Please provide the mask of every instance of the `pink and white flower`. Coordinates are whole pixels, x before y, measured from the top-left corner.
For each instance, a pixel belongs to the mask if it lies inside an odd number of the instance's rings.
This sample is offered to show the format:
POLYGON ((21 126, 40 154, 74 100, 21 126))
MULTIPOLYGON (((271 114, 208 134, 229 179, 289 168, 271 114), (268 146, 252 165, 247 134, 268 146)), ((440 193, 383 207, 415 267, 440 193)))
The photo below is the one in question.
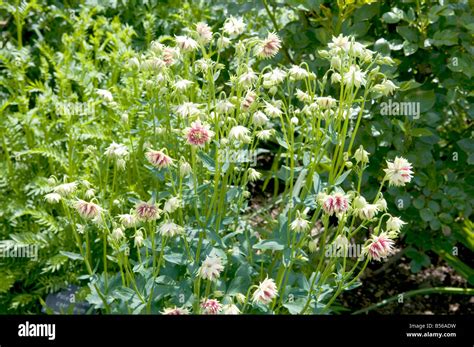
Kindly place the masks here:
POLYGON ((266 305, 270 303, 278 294, 277 286, 276 285, 273 279, 267 277, 265 280, 260 283, 255 291, 254 290, 253 297, 253 302, 258 302, 266 305))
POLYGON ((171 165, 173 161, 172 158, 167 155, 161 150, 157 151, 155 150, 149 149, 146 155, 147 160, 155 167, 158 168, 165 168, 171 165))
POLYGON ((186 308, 179 308, 175 306, 176 307, 165 308, 162 312, 163 315, 189 315, 190 313, 188 309, 186 308))
POLYGON ((171 47, 165 47, 163 50, 163 56, 162 56, 164 63, 168 66, 172 65, 175 63, 177 55, 178 55, 176 49, 175 49, 171 47))
POLYGON ((248 91, 242 103, 242 108, 246 111, 252 106, 255 101, 256 97, 256 94, 252 91, 248 91))
POLYGON ((210 130, 208 124, 202 124, 199 119, 191 124, 191 127, 185 129, 185 132, 188 144, 201 147, 207 143, 211 141, 212 137, 214 136, 214 132, 210 130))
POLYGON ((198 43, 193 39, 189 37, 185 36, 175 36, 176 43, 179 48, 184 52, 190 52, 196 50, 198 47, 198 43))
POLYGON ((400 157, 396 157, 394 161, 392 162, 387 161, 387 169, 383 169, 386 174, 385 179, 388 179, 390 186, 403 186, 411 181, 413 173, 412 168, 412 164, 408 162, 405 158, 400 157))
POLYGON ((199 37, 199 41, 203 43, 208 43, 212 40, 212 36, 213 34, 211 29, 207 23, 199 22, 201 23, 196 24, 196 33, 197 31, 199 37))
POLYGON ((255 49, 255 53, 259 58, 263 59, 270 58, 276 55, 280 49, 282 47, 280 38, 274 33, 269 33, 266 39, 262 41, 259 45, 257 45, 255 49))
POLYGON ((218 300, 212 299, 206 299, 201 303, 201 307, 203 311, 204 314, 212 315, 216 315, 220 313, 222 309, 222 305, 220 304, 218 300))
POLYGON ((243 18, 236 18, 232 16, 232 17, 228 18, 224 24, 223 29, 224 32, 230 36, 237 36, 241 34, 242 34, 245 29, 245 24, 242 19, 243 18))
POLYGON ((138 218, 143 221, 150 221, 158 219, 160 215, 160 211, 158 207, 155 204, 146 202, 141 202, 137 204, 135 208, 135 212, 138 218))
POLYGON ((96 219, 100 218, 100 214, 102 210, 100 206, 96 204, 91 202, 87 202, 83 200, 79 199, 74 204, 75 209, 76 209, 83 218, 90 219, 96 219))
POLYGON ((367 255, 368 253, 369 258, 374 260, 379 261, 383 259, 392 254, 393 254, 394 250, 393 245, 394 247, 394 241, 389 237, 387 233, 383 232, 379 236, 373 235, 371 238, 371 242, 366 246, 365 251, 367 255))
POLYGON ((198 271, 199 276, 204 279, 211 280, 209 281, 214 281, 220 277, 220 273, 224 270, 224 266, 222 264, 222 260, 220 257, 216 256, 207 256, 198 271))
POLYGON ((322 195, 322 207, 325 212, 330 215, 344 213, 348 210, 349 206, 349 199, 344 193, 336 192, 330 195, 322 195))

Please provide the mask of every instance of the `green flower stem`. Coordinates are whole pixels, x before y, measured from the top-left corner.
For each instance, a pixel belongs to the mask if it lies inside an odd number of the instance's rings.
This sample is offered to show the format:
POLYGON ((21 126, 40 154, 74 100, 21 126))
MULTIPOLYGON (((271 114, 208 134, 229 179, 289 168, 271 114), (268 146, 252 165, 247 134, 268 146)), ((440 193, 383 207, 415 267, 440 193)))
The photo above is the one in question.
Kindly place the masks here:
MULTIPOLYGON (((324 246, 326 241, 326 237, 328 228, 329 218, 326 214, 323 219, 324 232, 323 233, 322 240, 319 251, 321 252, 320 256, 320 260, 317 266, 308 294, 308 298, 305 305, 302 310, 301 313, 302 315, 307 310, 311 302, 312 295, 315 283, 323 261, 324 255, 324 246)), ((321 278, 320 278, 318 282, 320 282, 321 278)))
POLYGON ((258 286, 252 285, 254 286, 250 286, 247 292, 245 297, 245 301, 241 311, 242 314, 244 314, 250 298, 250 294, 252 290, 253 289, 257 287, 258 286))
POLYGON ((200 295, 201 277, 199 276, 198 275, 194 281, 194 292, 195 300, 193 306, 193 310, 195 314, 199 314, 200 312, 200 295))

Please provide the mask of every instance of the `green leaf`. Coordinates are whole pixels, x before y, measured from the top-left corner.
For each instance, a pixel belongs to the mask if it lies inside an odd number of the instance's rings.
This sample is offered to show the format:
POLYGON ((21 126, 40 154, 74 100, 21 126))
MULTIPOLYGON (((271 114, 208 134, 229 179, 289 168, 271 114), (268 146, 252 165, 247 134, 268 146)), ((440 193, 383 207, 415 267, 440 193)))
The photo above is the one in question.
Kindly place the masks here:
POLYGON ((287 303, 283 304, 284 307, 288 309, 289 313, 293 315, 299 314, 303 309, 304 308, 306 303, 306 299, 304 298, 299 298, 297 299, 287 303))
POLYGON ((339 185, 343 182, 344 182, 344 181, 350 173, 351 171, 351 169, 348 170, 339 176, 337 180, 335 181, 334 186, 338 186, 339 185))
POLYGON ((387 23, 389 24, 393 24, 397 23, 402 19, 404 14, 403 11, 397 8, 393 8, 391 11, 387 12, 382 16, 382 20, 387 23))
POLYGON ((286 149, 288 149, 288 145, 286 141, 278 134, 277 133, 275 137, 279 145, 286 149))
POLYGON ((378 3, 375 3, 371 4, 365 5, 357 9, 354 13, 353 18, 354 16, 354 21, 357 22, 366 21, 372 18, 376 15, 379 14, 380 6, 378 3))
POLYGON ((284 165, 282 165, 282 167, 278 170, 277 174, 276 174, 278 178, 284 181, 287 181, 291 176, 291 171, 289 167, 284 165))
POLYGON ((247 291, 250 284, 250 280, 251 279, 240 276, 238 277, 233 278, 227 289, 226 294, 231 295, 237 294, 240 293, 244 293, 247 291))
POLYGON ((321 182, 319 174, 315 172, 313 175, 313 185, 314 193, 317 194, 321 191, 321 182))
POLYGON ((319 29, 315 29, 314 32, 316 38, 321 44, 325 45, 328 43, 330 36, 328 32, 325 28, 317 28, 319 29))
POLYGON ((297 180, 296 181, 293 188, 292 197, 299 197, 300 192, 305 182, 308 169, 302 169, 300 173, 297 180))
POLYGON ((421 84, 412 79, 413 80, 405 81, 401 82, 399 85, 400 91, 405 91, 418 88, 422 85, 421 84))
POLYGON ((432 200, 428 202, 428 208, 435 213, 438 213, 440 210, 440 206, 438 202, 432 200))
POLYGON ((212 173, 216 172, 215 171, 215 163, 213 159, 208 155, 205 153, 201 151, 197 153, 199 158, 200 158, 204 166, 208 170, 212 173))
POLYGON ((387 56, 391 54, 390 53, 391 51, 389 42, 386 39, 382 38, 380 39, 378 39, 374 44, 374 50, 382 54, 387 56))
POLYGON ((132 289, 125 287, 120 287, 113 292, 112 295, 120 300, 125 301, 130 301, 135 294, 135 293, 132 289))
POLYGON ((414 54, 418 49, 418 44, 410 42, 405 40, 403 43, 403 47, 404 55, 407 56, 414 54))
POLYGON ((470 154, 474 153, 474 139, 470 138, 466 138, 458 141, 457 142, 458 146, 464 151, 468 154, 470 154))
POLYGON ((458 42, 458 32, 454 30, 446 29, 445 30, 439 31, 435 33, 432 40, 431 40, 433 45, 438 46, 442 46, 444 45, 449 46, 456 45, 458 42))
POLYGON ((171 254, 166 254, 164 255, 164 259, 168 262, 179 265, 186 265, 188 261, 188 260, 185 253, 169 253, 171 254))
POLYGON ((447 66, 451 71, 463 73, 465 75, 470 78, 474 77, 474 58, 470 55, 466 53, 460 52, 456 52, 449 58, 447 66))
POLYGON ((425 205, 425 201, 423 196, 421 196, 413 200, 413 206, 418 209, 422 209, 425 205))
POLYGON ((416 102, 420 103, 420 112, 422 113, 427 111, 431 109, 434 105, 436 101, 436 96, 434 90, 421 90, 417 89, 409 92, 405 95, 404 100, 410 102, 416 102))
POLYGON ((431 136, 435 135, 427 128, 414 128, 416 129, 411 129, 410 134, 415 137, 431 136))
POLYGON ((284 245, 280 244, 278 241, 274 240, 263 240, 259 242, 252 247, 253 249, 264 250, 280 251, 284 249, 284 245))
POLYGON ((0 293, 7 293, 14 284, 15 282, 15 276, 12 274, 7 270, 8 271, 4 271, 0 272, 0 293))
POLYGON ((425 209, 420 210, 420 216, 422 220, 428 222, 435 218, 433 211, 427 208, 423 208, 425 209))
POLYGON ((397 27, 396 31, 407 41, 413 43, 415 43, 419 41, 419 35, 418 30, 415 29, 408 26, 397 26, 397 27))

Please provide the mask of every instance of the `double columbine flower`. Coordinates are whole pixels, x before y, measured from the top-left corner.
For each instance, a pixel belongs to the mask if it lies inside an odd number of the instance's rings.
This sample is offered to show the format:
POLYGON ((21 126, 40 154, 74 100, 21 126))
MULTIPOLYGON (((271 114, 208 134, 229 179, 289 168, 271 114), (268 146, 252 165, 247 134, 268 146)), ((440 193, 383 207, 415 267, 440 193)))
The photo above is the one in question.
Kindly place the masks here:
POLYGON ((208 24, 201 22, 197 24, 196 25, 196 31, 198 35, 198 40, 204 44, 205 44, 209 43, 212 39, 212 35, 213 35, 212 31, 208 24))
POLYGON ((411 181, 413 172, 412 169, 412 164, 408 162, 405 158, 400 157, 396 157, 394 161, 392 162, 387 161, 387 165, 388 167, 384 170, 386 174, 386 178, 389 182, 389 186, 403 186, 411 181))
POLYGON ((171 308, 165 308, 162 312, 163 315, 189 315, 190 313, 188 309, 186 308, 179 308, 175 306, 171 308))
POLYGON ((354 159, 355 159, 357 163, 368 163, 369 159, 369 154, 368 152, 364 150, 363 146, 362 145, 355 151, 354 155, 354 159))
POLYGON ((243 143, 249 143, 251 140, 250 133, 249 129, 243 126, 239 125, 231 128, 229 132, 229 138, 235 141, 239 141, 243 143))
POLYGON ((278 294, 278 292, 277 287, 273 279, 267 277, 265 280, 260 283, 255 291, 254 290, 253 297, 253 302, 256 302, 261 303, 266 305, 270 303, 278 294))
POLYGON ((44 196, 46 197, 44 197, 47 202, 51 204, 55 204, 59 202, 62 198, 60 194, 56 193, 52 192, 54 193, 49 193, 44 196))
POLYGON ((222 260, 220 257, 214 256, 207 256, 198 271, 198 274, 201 278, 206 279, 210 281, 214 281, 220 277, 220 273, 224 270, 224 266, 222 264, 222 260))
POLYGON ((112 142, 107 148, 105 151, 105 155, 116 162, 118 168, 122 170, 125 169, 126 161, 129 155, 128 148, 124 144, 120 144, 115 142, 112 142))
POLYGON ((134 245, 137 247, 141 247, 143 245, 144 239, 143 232, 141 230, 137 230, 134 236, 134 245))
POLYGON ((304 214, 302 215, 298 210, 296 216, 296 217, 292 223, 290 225, 291 230, 295 231, 296 232, 303 232, 308 230, 310 226, 309 221, 306 219, 304 214))
POLYGON ((160 226, 159 231, 161 235, 169 237, 173 237, 184 233, 184 228, 181 226, 175 223, 170 221, 166 221, 160 226))
POLYGON ((336 215, 344 213, 348 210, 350 206, 350 202, 348 196, 339 192, 335 192, 329 195, 323 193, 319 195, 319 200, 322 205, 322 210, 329 215, 337 214, 336 215))
POLYGON ((58 194, 62 197, 66 197, 73 194, 76 191, 77 187, 77 183, 75 182, 71 182, 69 183, 64 183, 57 186, 53 188, 53 192, 58 194))
POLYGON ((242 19, 243 18, 236 18, 232 16, 232 17, 228 18, 224 24, 223 29, 224 32, 230 36, 237 36, 243 33, 245 29, 245 24, 242 19))
POLYGON ((129 153, 128 152, 128 148, 124 144, 120 144, 115 142, 112 142, 107 148, 105 151, 105 155, 110 158, 113 159, 119 159, 127 157, 129 153))
POLYGON ((74 203, 75 210, 76 209, 81 216, 86 219, 94 220, 96 221, 100 219, 100 215, 103 210, 100 206, 92 202, 87 202, 83 200, 79 199, 74 203))
POLYGON ((203 311, 204 314, 215 315, 219 314, 222 310, 222 305, 220 304, 218 300, 212 299, 206 299, 201 303, 201 307, 203 311))
POLYGON ((359 89, 361 85, 365 85, 367 81, 366 78, 366 73, 360 69, 360 67, 356 65, 351 65, 348 70, 343 76, 343 82, 347 85, 353 85, 359 89))
POLYGON ((195 50, 199 47, 199 44, 193 39, 189 37, 185 36, 176 36, 175 38, 177 46, 184 52, 191 52, 195 50))
POLYGON ((159 218, 160 216, 160 209, 153 203, 141 202, 136 205, 135 210, 137 217, 141 220, 146 222, 155 220, 159 218))
POLYGON ((132 228, 136 226, 137 224, 137 219, 136 215, 132 214, 122 214, 118 215, 119 222, 126 228, 132 228))
POLYGON ((204 146, 206 143, 210 142, 213 136, 214 136, 214 132, 210 130, 208 124, 202 124, 199 119, 191 124, 191 127, 185 129, 185 133, 188 144, 200 147, 204 146))
POLYGON ((277 54, 281 47, 281 41, 279 37, 274 33, 269 33, 266 39, 265 39, 255 47, 255 55, 260 58, 263 59, 271 58, 277 54))
POLYGON ((170 197, 165 203, 164 208, 163 206, 163 211, 167 213, 172 213, 182 206, 182 202, 180 198, 176 197, 170 197))
POLYGON ((394 251, 394 241, 390 238, 388 234, 383 231, 380 235, 376 236, 377 235, 372 235, 370 242, 365 248, 365 252, 369 257, 369 258, 374 260, 379 261, 391 255, 394 251))
POLYGON ((408 224, 399 218, 391 216, 387 221, 386 224, 387 231, 392 231, 399 232, 403 226, 403 225, 408 224))
POLYGON ((379 211, 379 206, 376 204, 369 204, 363 196, 359 196, 354 199, 352 206, 353 204, 353 213, 363 220, 370 220, 374 218, 379 211))
POLYGON ((171 165, 173 162, 172 158, 170 157, 161 150, 158 151, 156 150, 149 149, 146 155, 147 160, 155 167, 160 169, 165 168, 171 165))

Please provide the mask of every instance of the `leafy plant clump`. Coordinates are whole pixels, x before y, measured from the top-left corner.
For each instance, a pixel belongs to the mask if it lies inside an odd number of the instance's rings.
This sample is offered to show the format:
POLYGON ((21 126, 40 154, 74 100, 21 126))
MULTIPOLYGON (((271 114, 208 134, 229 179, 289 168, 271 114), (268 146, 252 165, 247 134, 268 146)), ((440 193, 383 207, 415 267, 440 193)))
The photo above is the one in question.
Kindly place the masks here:
MULTIPOLYGON (((369 165, 369 153, 361 146, 354 148, 366 105, 374 98, 395 92, 397 88, 379 68, 394 61, 367 48, 349 36, 333 37, 326 50, 318 51, 318 59, 329 62, 329 69, 321 75, 314 74, 305 63, 287 67, 262 64, 281 50, 282 42, 274 32, 263 38, 246 35, 242 18, 230 17, 218 31, 201 22, 173 37, 165 36, 151 43, 147 52, 138 53, 129 47, 134 31, 113 20, 92 24, 90 12, 82 11, 75 31, 62 37, 68 46, 62 54, 53 54, 44 43, 36 80, 30 80, 29 69, 34 66, 27 48, 8 47, 4 51, 6 72, 18 81, 17 88, 8 89, 9 100, 2 106, 12 115, 4 123, 3 148, 10 180, 20 173, 28 177, 32 170, 43 175, 29 186, 10 185, 20 195, 31 190, 35 202, 46 206, 21 211, 32 217, 39 232, 30 235, 39 244, 56 243, 43 271, 71 267, 69 282, 78 282, 88 289, 87 299, 93 310, 114 313, 218 314, 257 313, 329 313, 340 293, 361 284, 358 279, 370 261, 380 261, 394 253, 395 241, 405 222, 387 212, 387 203, 382 195, 388 186, 404 187, 413 177, 412 165, 403 157, 393 156, 378 171, 379 184, 373 200, 363 196, 362 177, 369 165), (263 210, 256 207, 261 196, 270 201, 263 210), (29 80, 27 91, 19 84, 29 80)), ((20 245, 25 232, 8 240, 8 248, 20 245)))

